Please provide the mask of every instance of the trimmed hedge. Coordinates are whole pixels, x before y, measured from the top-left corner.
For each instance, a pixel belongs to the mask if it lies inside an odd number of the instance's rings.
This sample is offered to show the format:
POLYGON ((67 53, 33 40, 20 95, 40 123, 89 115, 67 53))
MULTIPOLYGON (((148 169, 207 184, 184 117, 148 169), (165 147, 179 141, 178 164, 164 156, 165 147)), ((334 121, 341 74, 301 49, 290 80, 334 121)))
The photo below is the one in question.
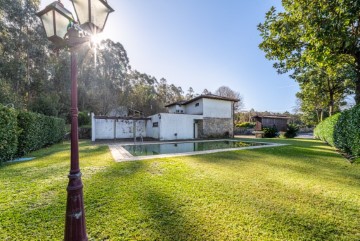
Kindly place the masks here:
POLYGON ((17 136, 18 134, 16 112, 14 109, 7 108, 1 105, 0 106, 0 164, 8 160, 12 159, 15 155, 17 151, 18 141, 17 136))
POLYGON ((360 104, 350 110, 347 110, 343 112, 335 126, 334 134, 335 142, 335 146, 340 150, 352 156, 359 157, 360 155, 360 104))
POLYGON ((325 120, 318 124, 314 130, 314 134, 315 138, 319 139, 327 143, 332 146, 335 146, 334 133, 335 126, 338 121, 341 114, 342 113, 339 113, 332 116, 325 119, 325 120))
POLYGON ((335 115, 326 119, 317 126, 314 131, 315 138, 320 139, 335 147, 345 153, 353 157, 360 157, 360 104, 351 109, 335 115))
POLYGON ((17 111, 4 107, 0 105, 0 162, 11 160, 14 156, 22 156, 30 152, 55 143, 62 141, 65 134, 65 120, 25 111, 17 111))
POLYGON ((18 152, 18 156, 21 156, 32 151, 37 150, 45 146, 60 142, 63 138, 65 134, 65 121, 61 119, 30 112, 19 112, 18 117, 18 124, 20 132, 19 138, 18 152))

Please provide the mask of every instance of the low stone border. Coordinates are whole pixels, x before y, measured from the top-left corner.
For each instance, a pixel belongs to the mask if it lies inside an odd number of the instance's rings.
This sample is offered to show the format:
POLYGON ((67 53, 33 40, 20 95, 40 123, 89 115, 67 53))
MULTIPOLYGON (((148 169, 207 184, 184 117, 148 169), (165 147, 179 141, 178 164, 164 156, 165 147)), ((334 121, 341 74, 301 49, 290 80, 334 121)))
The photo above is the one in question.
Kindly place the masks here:
MULTIPOLYGON (((113 157, 116 162, 121 162, 132 161, 145 160, 161 158, 174 157, 187 156, 207 154, 223 152, 232 151, 243 150, 263 148, 283 146, 289 145, 287 144, 270 143, 264 142, 257 142, 255 143, 267 144, 262 146, 255 146, 235 148, 224 149, 220 149, 204 151, 200 151, 180 153, 168 154, 163 154, 147 156, 134 156, 130 154, 127 150, 122 147, 124 145, 135 145, 133 144, 113 144, 109 145, 109 148, 113 157)), ((180 143, 199 142, 203 141, 185 141, 183 142, 162 142, 150 143, 153 144, 171 144, 180 143)), ((215 141, 229 141, 224 139, 222 140, 212 140, 208 142, 215 141)), ((233 141, 235 140, 230 140, 233 141)))

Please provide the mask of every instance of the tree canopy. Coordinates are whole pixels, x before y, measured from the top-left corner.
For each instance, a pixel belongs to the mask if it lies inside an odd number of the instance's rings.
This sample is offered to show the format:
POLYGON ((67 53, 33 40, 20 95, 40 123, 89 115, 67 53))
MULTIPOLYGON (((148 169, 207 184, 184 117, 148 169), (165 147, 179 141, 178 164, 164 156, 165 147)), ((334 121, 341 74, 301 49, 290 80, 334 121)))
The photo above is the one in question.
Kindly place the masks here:
MULTIPOLYGON (((60 50, 54 51, 54 47, 47 39, 41 23, 35 14, 38 10, 40 0, 16 0, 10 1, 0 0, 0 103, 45 114, 68 118, 70 102, 70 53, 66 50, 60 50)), ((182 88, 170 83, 164 78, 159 79, 132 68, 124 46, 120 43, 107 39, 92 48, 85 46, 78 52, 78 90, 79 110, 91 112, 98 114, 106 114, 115 109, 123 107, 139 111, 146 115, 166 111, 164 105, 188 98, 192 98, 197 95, 191 86, 185 95, 182 88)))
POLYGON ((300 84, 301 90, 300 96, 302 100, 307 96, 320 96, 326 92, 323 103, 332 112, 335 103, 339 103, 348 94, 355 92, 355 102, 360 104, 360 0, 283 0, 282 4, 284 8, 284 12, 279 12, 273 7, 267 12, 264 23, 257 25, 263 39, 259 46, 266 54, 266 58, 275 62, 274 66, 280 74, 290 72, 292 77, 300 84), (315 88, 308 88, 311 84, 315 88))
POLYGON ((232 90, 230 87, 226 86, 221 86, 215 91, 215 95, 224 96, 222 97, 227 97, 235 99, 236 99, 240 100, 234 104, 234 107, 236 111, 238 111, 242 109, 244 105, 243 99, 239 92, 232 90))

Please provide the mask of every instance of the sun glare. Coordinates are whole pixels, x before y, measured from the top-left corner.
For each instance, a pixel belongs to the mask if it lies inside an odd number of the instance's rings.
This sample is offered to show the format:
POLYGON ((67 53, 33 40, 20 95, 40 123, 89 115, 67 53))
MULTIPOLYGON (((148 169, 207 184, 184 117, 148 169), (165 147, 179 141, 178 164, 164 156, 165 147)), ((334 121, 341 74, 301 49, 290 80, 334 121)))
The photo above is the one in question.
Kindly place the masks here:
POLYGON ((100 38, 99 34, 95 34, 97 35, 92 35, 91 38, 91 43, 94 45, 99 45, 100 44, 102 39, 100 38))

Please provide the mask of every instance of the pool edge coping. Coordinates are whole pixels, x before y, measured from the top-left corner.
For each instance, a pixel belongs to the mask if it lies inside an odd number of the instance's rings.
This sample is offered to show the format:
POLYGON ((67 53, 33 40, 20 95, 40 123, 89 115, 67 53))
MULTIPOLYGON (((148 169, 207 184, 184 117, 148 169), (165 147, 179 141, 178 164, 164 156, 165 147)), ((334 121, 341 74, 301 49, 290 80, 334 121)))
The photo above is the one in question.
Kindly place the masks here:
MULTIPOLYGON (((222 152, 226 152, 242 150, 256 149, 272 147, 286 146, 290 144, 284 144, 265 142, 256 142, 259 143, 265 144, 267 145, 257 146, 243 147, 224 149, 219 149, 203 151, 186 152, 182 153, 164 154, 155 155, 147 156, 133 156, 126 150, 121 146, 131 145, 135 144, 112 144, 108 145, 112 155, 115 162, 122 162, 135 161, 155 159, 162 158, 176 157, 187 156, 200 155, 216 153, 222 152)), ((175 142, 171 142, 151 143, 152 144, 169 144, 178 143, 180 142, 175 142)), ((185 141, 180 143, 198 142, 202 141, 185 141)), ((225 141, 229 139, 222 139, 220 140, 209 140, 212 141, 225 141)), ((248 142, 253 142, 252 140, 248 142)))

